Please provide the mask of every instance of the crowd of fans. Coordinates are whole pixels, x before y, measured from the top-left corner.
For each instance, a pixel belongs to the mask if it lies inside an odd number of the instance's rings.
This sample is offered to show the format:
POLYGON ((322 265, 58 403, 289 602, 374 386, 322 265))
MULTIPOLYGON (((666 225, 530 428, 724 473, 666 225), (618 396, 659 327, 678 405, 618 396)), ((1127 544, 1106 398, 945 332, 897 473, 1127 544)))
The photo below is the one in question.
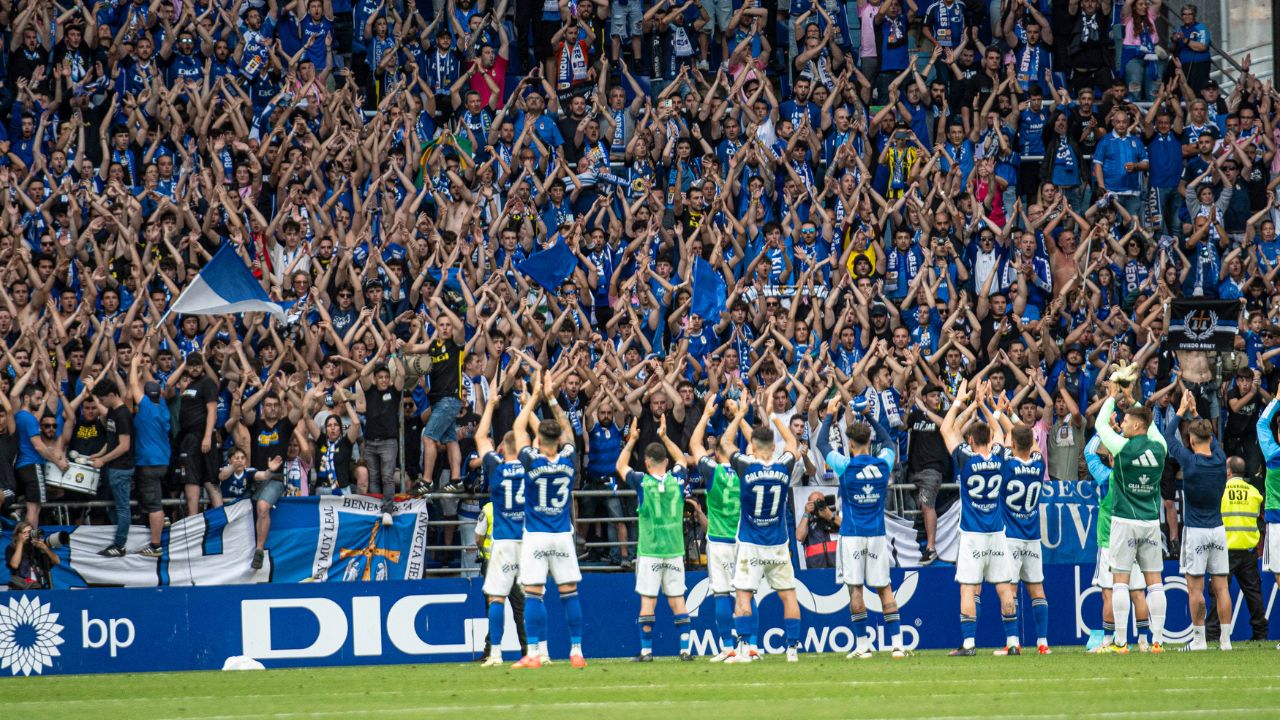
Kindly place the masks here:
MULTIPOLYGON (((250 495, 258 502, 260 563, 272 505, 282 496, 327 493, 460 493, 433 501, 434 517, 475 519, 480 468, 472 435, 493 382, 508 388, 492 422, 496 438, 512 426, 529 373, 553 369, 582 463, 578 513, 591 518, 627 517, 614 469, 629 423, 639 423, 641 448, 665 431, 686 449, 707 397, 767 396, 803 443, 803 483, 833 485, 813 438, 830 397, 864 401, 894 432, 906 459, 899 482, 914 484, 932 560, 939 486, 951 480, 948 456, 923 408, 944 408, 963 378, 986 378, 1035 429, 1053 479, 1082 480, 1081 453, 1099 403, 1096 380, 1111 363, 1138 361, 1142 397, 1164 405, 1189 387, 1257 474, 1261 464, 1252 422, 1276 383, 1279 172, 1276 89, 1243 68, 1225 90, 1210 77, 1210 39, 1192 4, 1166 16, 1157 0, 1041 0, 740 3, 723 0, 437 0, 99 0, 6 0, 0 155, 0 487, 26 521, 38 525, 48 489, 36 467, 79 462, 105 468, 99 496, 114 500, 123 528, 131 492, 153 530, 153 546, 125 549, 123 536, 103 553, 158 552, 166 496, 185 497, 187 512, 250 495), (181 316, 165 312, 218 249, 229 242, 289 315, 181 316), (1161 347, 1169 299, 1187 296, 1241 299, 1242 331, 1235 354, 1171 353, 1161 347), (549 289, 519 269, 530 256, 564 244, 577 265, 549 289), (724 280, 723 313, 702 318, 691 278, 701 258, 724 280)), ((629 525, 613 521, 579 527, 582 537, 626 543, 629 525)), ((626 562, 630 551, 622 543, 597 552, 601 561, 626 562)), ((460 546, 464 533, 445 527, 436 542, 460 546)))

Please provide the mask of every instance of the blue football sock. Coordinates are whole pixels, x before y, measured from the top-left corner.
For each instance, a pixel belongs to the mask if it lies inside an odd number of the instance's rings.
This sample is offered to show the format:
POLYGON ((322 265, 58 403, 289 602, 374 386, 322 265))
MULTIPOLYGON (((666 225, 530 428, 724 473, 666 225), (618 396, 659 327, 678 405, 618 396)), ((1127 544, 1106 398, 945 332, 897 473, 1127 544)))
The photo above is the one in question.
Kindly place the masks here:
POLYGON ((487 611, 489 623, 489 634, 491 649, 495 651, 499 650, 502 644, 505 621, 505 612, 504 614, 505 603, 499 602, 492 602, 489 606, 487 611))
POLYGON ((799 618, 784 618, 784 627, 786 639, 788 647, 798 646, 800 642, 801 626, 801 622, 799 618))
POLYGON ((759 633, 759 609, 754 595, 751 596, 751 608, 752 612, 751 617, 752 622, 750 627, 749 642, 752 646, 756 646, 759 633))
POLYGON ((1002 614, 1002 621, 1006 637, 1007 643, 1018 638, 1020 634, 1018 624, 1018 616, 1016 610, 1013 614, 1007 615, 1002 614))
POLYGON ((1033 619, 1037 636, 1037 641, 1043 640, 1047 640, 1048 634, 1049 610, 1049 605, 1047 599, 1042 598, 1032 599, 1032 607, 1033 619))
POLYGON ((715 598, 715 618, 722 647, 733 647, 733 631, 734 627, 733 610, 734 605, 733 598, 727 594, 717 594, 715 598))
POLYGON ((547 615, 542 595, 526 594, 524 618, 526 631, 526 641, 531 653, 536 653, 536 648, 539 641, 544 638, 547 621, 547 615))
POLYGON ((675 628, 679 636, 681 653, 688 653, 690 648, 690 637, 691 621, 688 613, 676 615, 674 619, 675 628))
POLYGON ((896 612, 884 614, 885 628, 888 637, 886 639, 891 647, 899 647, 901 644, 900 638, 901 632, 900 614, 896 612))
POLYGON ((734 615, 734 625, 738 636, 739 642, 752 643, 754 639, 752 629, 754 625, 754 620, 753 616, 742 616, 734 615))
POLYGON ((851 618, 855 639, 856 647, 861 647, 864 643, 866 638, 867 622, 867 614, 865 611, 860 613, 852 613, 851 618))
POLYGON ((561 594, 561 600, 564 606, 565 617, 571 645, 578 646, 582 644, 583 624, 583 615, 578 593, 576 591, 568 593, 561 594))
POLYGON ((964 647, 974 647, 976 641, 977 617, 973 615, 967 615, 961 614, 960 619, 961 628, 964 642, 964 647))
POLYGON ((642 651, 648 651, 652 649, 653 633, 653 629, 655 622, 655 616, 651 615, 640 615, 637 621, 640 633, 640 642, 642 651))

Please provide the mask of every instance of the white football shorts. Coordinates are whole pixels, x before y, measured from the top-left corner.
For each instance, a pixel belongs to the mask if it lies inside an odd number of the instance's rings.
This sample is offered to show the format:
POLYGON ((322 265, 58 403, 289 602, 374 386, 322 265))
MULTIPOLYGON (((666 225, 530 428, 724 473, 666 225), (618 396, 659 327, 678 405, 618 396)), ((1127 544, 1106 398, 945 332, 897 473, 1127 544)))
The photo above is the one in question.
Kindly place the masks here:
POLYGON ((523 586, 545 586, 549 574, 556 584, 572 584, 580 582, 581 574, 577 559, 577 553, 572 534, 568 532, 556 533, 526 532, 522 541, 519 565, 519 581, 523 586))

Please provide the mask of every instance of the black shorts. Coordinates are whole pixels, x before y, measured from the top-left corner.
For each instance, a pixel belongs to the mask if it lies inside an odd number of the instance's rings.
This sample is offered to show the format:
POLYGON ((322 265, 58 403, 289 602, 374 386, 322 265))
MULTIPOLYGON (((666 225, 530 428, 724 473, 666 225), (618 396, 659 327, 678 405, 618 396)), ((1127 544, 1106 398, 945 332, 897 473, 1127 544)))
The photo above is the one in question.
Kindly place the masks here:
POLYGON ((136 471, 135 480, 140 510, 145 513, 161 512, 162 486, 168 470, 167 466, 139 466, 136 471))
POLYGON ((44 486, 38 471, 38 466, 33 464, 21 467, 15 469, 15 478, 19 493, 24 496, 27 502, 34 502, 39 503, 45 501, 44 486))
POLYGON ((1174 501, 1176 498, 1177 486, 1177 475, 1180 469, 1177 463, 1171 459, 1168 459, 1165 464, 1160 483, 1160 491, 1162 500, 1169 501, 1174 501))
POLYGON ((212 440, 211 452, 205 453, 201 451, 202 437, 195 434, 188 434, 180 437, 178 444, 178 463, 177 468, 182 477, 184 485, 202 485, 206 483, 216 483, 218 470, 218 457, 217 449, 219 445, 216 436, 212 440))

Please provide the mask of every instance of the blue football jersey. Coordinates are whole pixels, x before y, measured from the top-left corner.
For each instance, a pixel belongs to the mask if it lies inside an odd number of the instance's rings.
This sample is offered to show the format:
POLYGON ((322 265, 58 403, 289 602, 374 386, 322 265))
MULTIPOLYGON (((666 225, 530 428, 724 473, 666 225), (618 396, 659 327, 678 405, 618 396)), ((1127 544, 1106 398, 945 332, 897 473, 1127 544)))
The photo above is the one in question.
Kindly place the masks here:
POLYGON ((1022 540, 1039 540, 1041 536, 1041 523, 1039 503, 1043 486, 1044 462, 1039 452, 1033 452, 1029 461, 1024 461, 1010 455, 1005 458, 1002 471, 1001 503, 1005 528, 1007 537, 1022 540))
POLYGON ((524 484, 524 528, 526 532, 564 533, 571 532, 570 494, 575 478, 574 460, 575 450, 573 445, 567 444, 553 457, 544 456, 535 446, 524 447, 519 456, 526 472, 524 484))
POLYGON ((976 455, 965 442, 953 452, 952 457, 962 501, 960 527, 962 531, 978 533, 994 533, 1004 530, 1004 522, 1000 505, 1003 461, 1006 453, 1002 446, 993 445, 989 455, 976 455))
POLYGON ((784 451, 775 462, 767 462, 742 453, 733 453, 730 464, 740 477, 740 498, 741 504, 738 541, 759 545, 784 545, 789 542, 788 529, 784 520, 786 497, 791 481, 791 473, 796 457, 784 451))
POLYGON ((827 454, 826 463, 839 476, 841 508, 842 513, 840 531, 841 536, 876 537, 885 535, 884 508, 895 459, 895 452, 890 448, 883 448, 878 455, 857 455, 851 458, 834 451, 827 454))
POLYGON ((521 540, 523 533, 525 499, 524 494, 525 469, 520 461, 505 461, 500 454, 491 451, 485 454, 482 460, 484 481, 489 489, 493 510, 493 526, 490 537, 495 540, 521 540))

